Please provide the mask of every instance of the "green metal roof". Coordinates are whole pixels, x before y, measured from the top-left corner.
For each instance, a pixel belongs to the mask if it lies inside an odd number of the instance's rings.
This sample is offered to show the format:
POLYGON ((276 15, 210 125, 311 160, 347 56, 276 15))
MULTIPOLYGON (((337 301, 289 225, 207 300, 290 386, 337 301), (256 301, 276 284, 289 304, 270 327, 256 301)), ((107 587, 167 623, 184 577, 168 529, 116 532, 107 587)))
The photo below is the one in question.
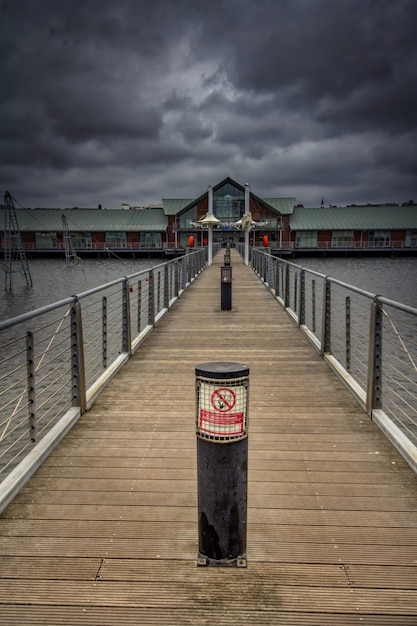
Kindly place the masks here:
MULTIPOLYGON (((96 232, 105 231, 133 232, 138 231, 166 231, 168 220, 162 208, 153 209, 132 209, 128 210, 120 209, 68 209, 64 210, 58 209, 15 209, 19 228, 23 232, 32 231, 45 232, 59 232, 63 230, 62 215, 66 216, 70 231, 92 231, 96 232)), ((3 229, 4 219, 4 209, 0 209, 0 228, 3 229)))
POLYGON ((290 217, 290 227, 292 231, 309 230, 377 230, 417 229, 417 206, 372 205, 374 206, 359 206, 319 208, 308 208, 295 206, 293 213, 290 217))
POLYGON ((262 198, 263 201, 267 203, 276 210, 283 215, 292 215, 294 208, 295 202, 295 198, 262 198))
POLYGON ((193 202, 193 199, 162 199, 163 208, 166 216, 173 216, 177 215, 180 211, 193 202))
MULTIPOLYGON (((165 232, 168 221, 167 215, 175 215, 194 200, 188 199, 163 199, 163 208, 141 209, 64 209, 15 209, 19 227, 22 232, 59 232, 63 230, 62 215, 66 216, 70 230, 75 232, 80 231, 112 231, 129 232, 144 231, 165 232)), ((291 231, 313 230, 417 230, 417 206, 403 206, 383 205, 318 208, 294 207, 294 199, 290 198, 262 199, 280 213, 289 215, 291 231)), ((4 209, 0 207, 0 230, 3 230, 4 220, 4 209)))

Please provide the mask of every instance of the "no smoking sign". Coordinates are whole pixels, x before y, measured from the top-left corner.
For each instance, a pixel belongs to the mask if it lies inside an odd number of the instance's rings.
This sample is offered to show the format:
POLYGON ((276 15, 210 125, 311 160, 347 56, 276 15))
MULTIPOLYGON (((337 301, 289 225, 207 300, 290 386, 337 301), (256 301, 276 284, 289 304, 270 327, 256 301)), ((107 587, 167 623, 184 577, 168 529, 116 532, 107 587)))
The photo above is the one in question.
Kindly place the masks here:
POLYGON ((236 402, 236 396, 235 392, 231 389, 226 387, 222 387, 215 390, 211 395, 211 403, 214 409, 224 412, 229 411, 235 406, 236 402))
POLYGON ((244 434, 246 426, 246 411, 247 391, 245 386, 239 386, 234 388, 226 386, 216 386, 201 381, 199 391, 199 400, 198 429, 201 435, 207 435, 210 437, 218 437, 223 439, 234 438, 238 437, 244 434))

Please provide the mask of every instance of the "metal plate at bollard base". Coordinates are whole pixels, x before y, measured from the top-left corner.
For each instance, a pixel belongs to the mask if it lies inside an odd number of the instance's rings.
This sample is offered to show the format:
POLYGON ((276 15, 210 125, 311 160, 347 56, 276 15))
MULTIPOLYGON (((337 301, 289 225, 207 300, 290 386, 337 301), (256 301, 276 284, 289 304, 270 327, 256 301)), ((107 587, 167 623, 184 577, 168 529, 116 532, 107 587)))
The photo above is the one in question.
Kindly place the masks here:
POLYGON ((196 423, 197 449, 198 501, 199 545, 197 564, 201 566, 234 567, 246 567, 247 493, 248 441, 247 429, 248 421, 248 381, 249 368, 239 363, 227 362, 204 363, 196 367, 196 386, 197 408, 196 423))

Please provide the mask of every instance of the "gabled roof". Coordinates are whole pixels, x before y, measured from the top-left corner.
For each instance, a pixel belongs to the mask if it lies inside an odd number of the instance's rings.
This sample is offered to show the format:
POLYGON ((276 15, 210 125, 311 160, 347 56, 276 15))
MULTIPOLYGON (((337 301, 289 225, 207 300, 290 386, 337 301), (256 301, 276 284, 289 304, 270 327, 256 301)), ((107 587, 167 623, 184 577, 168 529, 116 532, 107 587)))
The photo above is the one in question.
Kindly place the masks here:
POLYGON ((213 184, 213 189, 214 191, 223 186, 230 183, 231 184, 236 187, 240 189, 241 189, 243 193, 245 189, 245 186, 239 183, 235 180, 228 176, 222 180, 214 185, 213 184))
POLYGON ((262 198, 262 200, 271 206, 275 210, 284 215, 290 215, 293 213, 295 202, 295 198, 262 198))
MULTIPOLYGON (((193 199, 162 199, 162 202, 165 214, 170 216, 177 215, 190 206, 196 204, 209 192, 206 191, 198 197, 193 199)), ((288 215, 292 214, 295 203, 295 198, 262 198, 251 192, 251 195, 269 206, 273 210, 281 214, 288 215)), ((212 187, 214 191, 229 183, 236 187, 244 192, 245 187, 229 177, 227 177, 212 187)))
MULTIPOLYGON (((63 228, 62 217, 65 214, 70 230, 76 232, 118 231, 123 232, 149 231, 160 232, 166 230, 168 220, 162 208, 153 209, 132 209, 128 210, 120 209, 36 209, 15 209, 19 228, 23 232, 61 232, 63 228)), ((4 209, 0 209, 0 223, 4 225, 4 209)))
POLYGON ((375 205, 371 206, 360 206, 317 208, 295 207, 290 219, 290 227, 292 231, 309 230, 384 230, 407 229, 417 229, 417 206, 375 205))
POLYGON ((183 209, 193 202, 193 199, 162 199, 162 203, 165 215, 170 216, 174 216, 181 212, 183 209))

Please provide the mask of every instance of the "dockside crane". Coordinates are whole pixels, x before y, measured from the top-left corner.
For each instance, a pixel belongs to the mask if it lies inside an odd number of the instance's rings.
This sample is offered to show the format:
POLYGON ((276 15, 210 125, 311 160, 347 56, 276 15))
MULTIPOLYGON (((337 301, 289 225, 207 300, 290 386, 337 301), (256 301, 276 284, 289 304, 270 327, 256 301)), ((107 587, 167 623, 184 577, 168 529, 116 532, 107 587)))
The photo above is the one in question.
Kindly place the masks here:
POLYGON ((79 258, 77 254, 72 240, 71 233, 66 216, 62 214, 63 234, 64 246, 65 254, 65 258, 67 265, 70 265, 71 261, 78 261, 79 258))
POLYGON ((4 262, 3 269, 5 272, 5 291, 12 292, 12 276, 15 271, 19 271, 26 281, 28 287, 32 286, 32 279, 24 246, 22 240, 12 196, 7 190, 4 195, 5 215, 5 227, 4 232, 5 236, 4 247, 4 262), (18 259, 20 262, 20 268, 14 269, 15 263, 18 259))

